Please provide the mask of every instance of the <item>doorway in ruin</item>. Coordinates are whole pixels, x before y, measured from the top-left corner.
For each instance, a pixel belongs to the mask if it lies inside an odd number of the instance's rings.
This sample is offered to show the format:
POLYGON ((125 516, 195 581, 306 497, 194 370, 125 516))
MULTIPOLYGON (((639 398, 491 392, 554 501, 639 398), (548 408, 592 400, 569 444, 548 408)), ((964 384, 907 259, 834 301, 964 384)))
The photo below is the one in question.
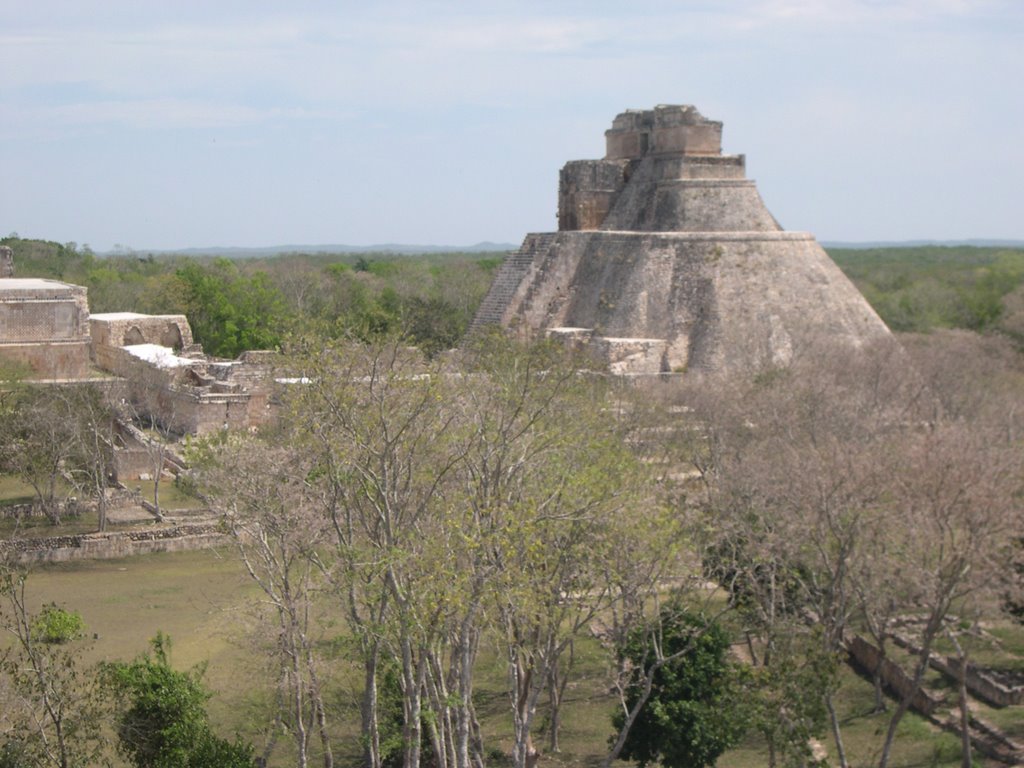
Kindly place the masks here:
POLYGON ((145 339, 139 327, 133 325, 128 329, 124 335, 124 346, 136 345, 145 343, 145 339))
POLYGON ((159 344, 172 349, 176 352, 180 352, 183 347, 183 338, 179 327, 175 324, 171 324, 162 331, 159 344))

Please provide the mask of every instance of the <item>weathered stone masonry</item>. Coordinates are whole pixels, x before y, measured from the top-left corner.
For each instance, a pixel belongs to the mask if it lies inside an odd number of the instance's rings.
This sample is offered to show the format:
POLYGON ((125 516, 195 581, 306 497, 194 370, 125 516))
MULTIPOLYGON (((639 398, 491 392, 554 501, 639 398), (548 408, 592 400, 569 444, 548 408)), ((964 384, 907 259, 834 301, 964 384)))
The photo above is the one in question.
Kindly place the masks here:
POLYGON ((856 346, 888 335, 888 329, 810 234, 784 231, 760 199, 755 183, 745 177, 745 157, 721 154, 721 122, 707 120, 692 106, 663 106, 619 114, 606 134, 606 158, 568 162, 559 175, 559 232, 528 235, 519 251, 505 259, 472 327, 499 324, 525 337, 549 335, 590 351, 615 373, 716 372, 753 369, 787 362, 801 344, 826 342, 856 346))
POLYGON ((5 278, 0 281, 0 356, 9 361, 25 365, 39 377, 53 379, 75 379, 87 376, 89 368, 89 314, 85 288, 51 280, 28 278, 5 278))

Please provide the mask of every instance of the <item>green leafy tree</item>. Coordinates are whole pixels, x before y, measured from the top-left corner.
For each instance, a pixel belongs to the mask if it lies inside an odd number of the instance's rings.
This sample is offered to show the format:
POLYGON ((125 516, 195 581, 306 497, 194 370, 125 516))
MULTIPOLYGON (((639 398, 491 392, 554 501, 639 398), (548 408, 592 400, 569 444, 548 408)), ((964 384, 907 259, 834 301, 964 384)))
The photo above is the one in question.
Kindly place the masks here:
POLYGON ((404 307, 404 323, 406 331, 417 346, 430 356, 457 346, 468 325, 468 319, 460 315, 457 309, 441 298, 422 298, 414 296, 407 300, 404 307))
POLYGON ((232 743, 215 735, 210 729, 205 705, 210 696, 202 682, 203 670, 201 666, 185 672, 172 669, 169 661, 170 639, 159 632, 152 642, 153 654, 143 654, 133 662, 106 665, 104 679, 117 700, 120 709, 116 723, 119 750, 136 768, 251 768, 254 764, 251 747, 237 739, 232 743))
MULTIPOLYGON (((656 763, 672 768, 690 768, 713 766, 722 753, 737 743, 746 730, 750 714, 742 684, 743 669, 728 658, 729 638, 721 625, 698 614, 670 606, 662 610, 657 632, 637 631, 630 637, 623 652, 637 670, 648 669, 660 659, 673 659, 670 663, 659 664, 652 677, 646 703, 633 721, 619 756, 643 766, 656 763)), ((626 705, 631 711, 639 698, 647 693, 646 679, 627 692, 626 705)), ((613 716, 613 726, 620 732, 627 717, 625 710, 613 716)))
POLYGON ((60 608, 54 602, 43 608, 31 623, 31 630, 34 636, 41 642, 52 644, 64 644, 81 637, 84 630, 84 623, 80 614, 60 608))
POLYGON ((801 767, 818 765, 812 751, 813 739, 821 738, 826 730, 829 713, 825 693, 837 688, 838 656, 826 651, 821 641, 821 631, 806 632, 795 629, 789 634, 776 633, 770 653, 763 654, 760 665, 753 669, 754 685, 751 698, 755 711, 751 724, 764 738, 768 748, 770 768, 780 765, 801 767))
POLYGON ((175 274, 179 280, 194 336, 210 354, 226 357, 234 357, 246 350, 274 348, 279 344, 284 312, 281 294, 263 271, 249 276, 242 275, 234 263, 226 259, 216 259, 209 265, 192 262, 178 268, 175 274))
POLYGON ((77 243, 71 242, 64 244, 34 239, 20 238, 13 234, 0 240, 0 245, 4 245, 12 248, 16 272, 18 276, 30 276, 62 280, 78 274, 88 265, 92 263, 93 254, 87 245, 80 248, 77 243))
POLYGON ((0 630, 6 637, 0 641, 4 648, 0 655, 0 689, 4 694, 0 714, 0 767, 39 768, 81 768, 107 764, 107 742, 100 728, 104 712, 94 676, 80 669, 81 641, 84 628, 81 616, 52 604, 33 615, 27 608, 25 590, 26 572, 0 562, 0 630))

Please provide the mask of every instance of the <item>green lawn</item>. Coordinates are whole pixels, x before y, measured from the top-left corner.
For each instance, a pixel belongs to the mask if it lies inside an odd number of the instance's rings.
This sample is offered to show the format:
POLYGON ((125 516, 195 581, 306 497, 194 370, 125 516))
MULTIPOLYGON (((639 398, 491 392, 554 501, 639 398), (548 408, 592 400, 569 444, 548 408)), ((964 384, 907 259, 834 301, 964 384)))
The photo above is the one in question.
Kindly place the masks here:
MULTIPOLYGON (((226 737, 237 732, 259 742, 258 724, 265 722, 271 699, 268 682, 272 677, 256 647, 272 641, 272 634, 255 619, 259 595, 229 548, 218 550, 157 554, 120 560, 75 562, 37 567, 30 577, 29 592, 33 607, 52 601, 82 614, 89 632, 98 636, 82 654, 82 663, 105 660, 127 660, 144 651, 157 630, 169 634, 173 640, 172 663, 180 669, 207 661, 206 681, 215 694, 208 705, 216 730, 226 737)), ((615 704, 608 692, 603 653, 596 641, 588 637, 577 643, 576 675, 567 692, 560 754, 544 754, 541 765, 587 768, 598 764, 610 732, 610 714, 615 704)), ((869 714, 873 703, 871 684, 846 668, 838 700, 847 752, 854 767, 870 766, 876 760, 887 722, 886 716, 869 714)), ((508 752, 511 746, 506 677, 497 646, 484 642, 477 672, 477 705, 487 749, 508 752)), ((340 653, 327 670, 339 765, 353 765, 358 758, 358 722, 359 674, 340 653)), ((902 723, 892 765, 896 768, 959 765, 958 740, 910 714, 902 723)), ((766 752, 753 739, 722 757, 718 764, 726 768, 760 768, 768 764, 766 752)), ((319 620, 325 642, 338 638, 344 626, 332 615, 323 615, 319 620)), ((983 715, 994 722, 1011 726, 1020 711, 1002 710, 983 715)), ((547 752, 543 713, 535 743, 547 752)), ((829 737, 822 738, 834 766, 836 750, 829 737)), ((271 765, 290 764, 282 750, 271 765)), ((1022 632, 1005 631, 1017 642, 1022 632)))
MULTIPOLYGON (((161 509, 168 512, 204 509, 205 505, 202 500, 184 491, 171 480, 163 479, 159 486, 159 500, 161 509)), ((153 481, 132 480, 126 482, 127 487, 140 493, 143 500, 152 503, 153 495, 153 481)))
POLYGON ((35 493, 31 486, 12 476, 6 475, 0 475, 0 504, 10 504, 31 503, 35 498, 35 493))

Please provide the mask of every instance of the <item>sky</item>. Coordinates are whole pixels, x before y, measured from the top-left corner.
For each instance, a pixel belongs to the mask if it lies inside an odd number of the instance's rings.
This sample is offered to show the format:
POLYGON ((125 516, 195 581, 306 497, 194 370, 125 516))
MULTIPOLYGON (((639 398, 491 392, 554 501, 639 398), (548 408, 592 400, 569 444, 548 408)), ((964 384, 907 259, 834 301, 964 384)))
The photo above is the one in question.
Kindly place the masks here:
POLYGON ((568 160, 603 157, 605 132, 618 112, 664 104, 694 104, 707 118, 724 121, 723 152, 742 153, 768 207, 786 229, 812 232, 823 241, 1024 239, 1024 3, 1020 0, 574 0, 435 2, 431 0, 284 2, 256 0, 0 0, 0 233, 90 245, 94 250, 344 243, 468 245, 482 241, 519 243, 527 232, 556 230, 558 169, 568 160))

